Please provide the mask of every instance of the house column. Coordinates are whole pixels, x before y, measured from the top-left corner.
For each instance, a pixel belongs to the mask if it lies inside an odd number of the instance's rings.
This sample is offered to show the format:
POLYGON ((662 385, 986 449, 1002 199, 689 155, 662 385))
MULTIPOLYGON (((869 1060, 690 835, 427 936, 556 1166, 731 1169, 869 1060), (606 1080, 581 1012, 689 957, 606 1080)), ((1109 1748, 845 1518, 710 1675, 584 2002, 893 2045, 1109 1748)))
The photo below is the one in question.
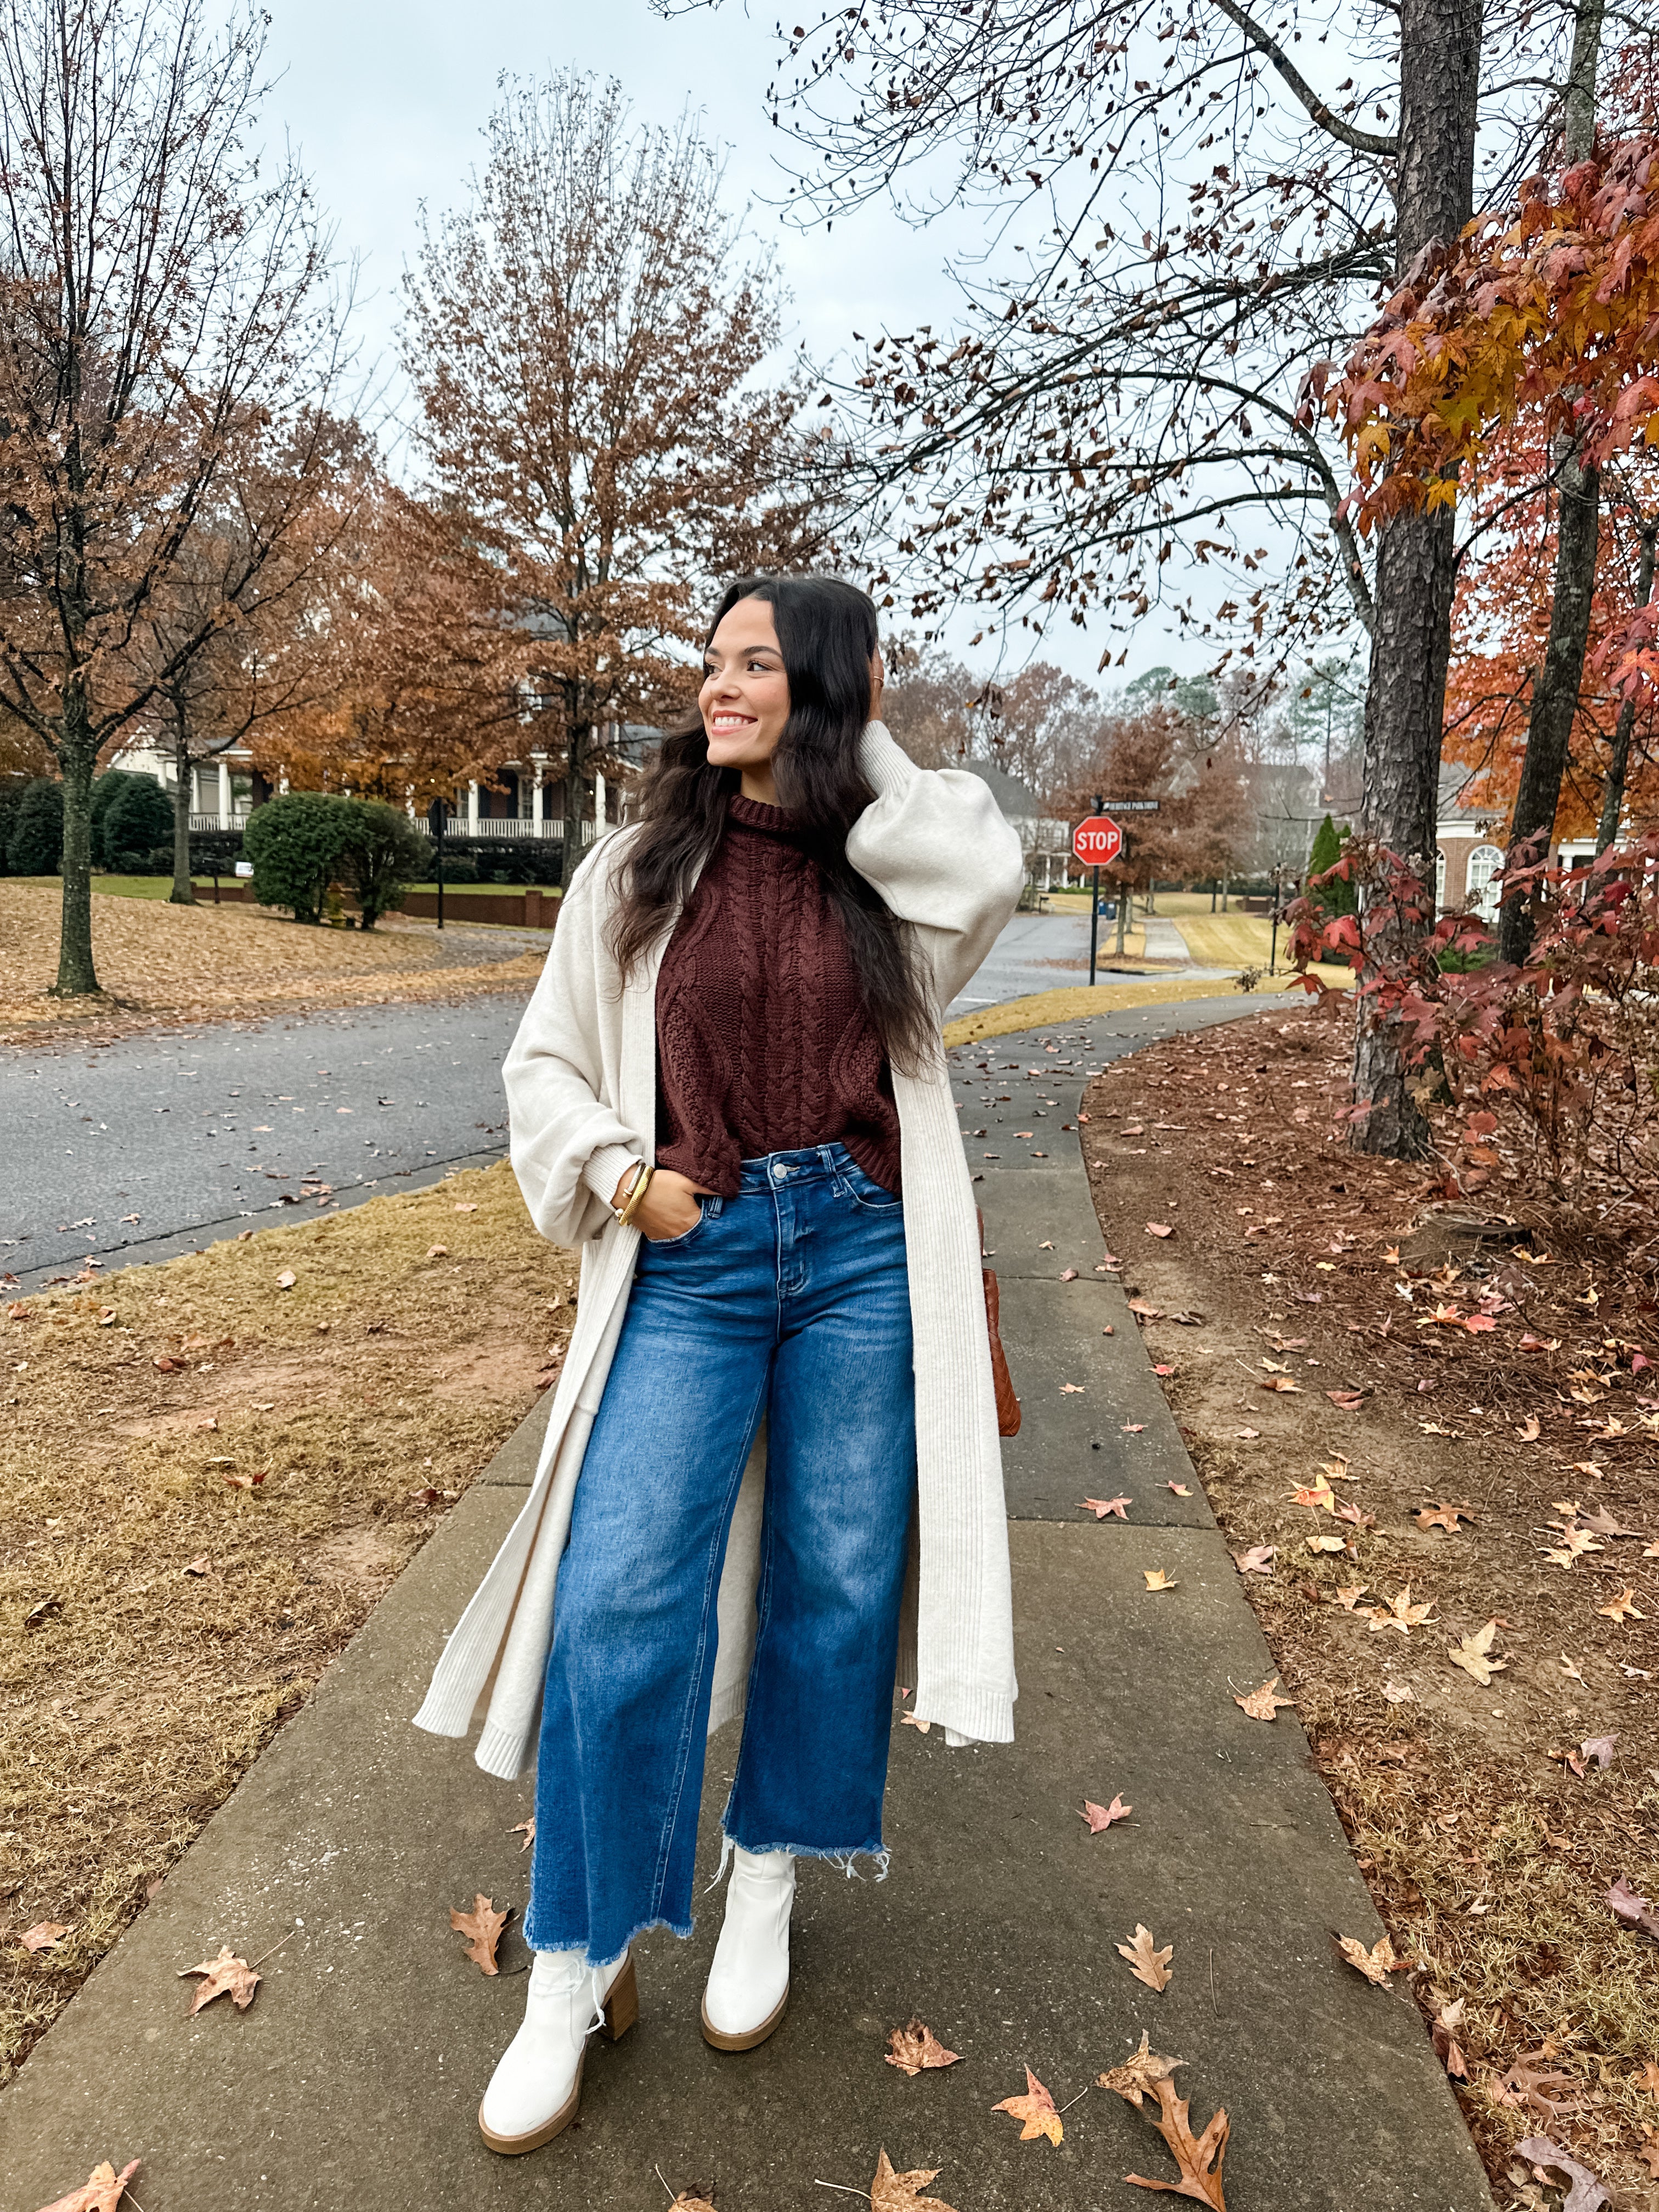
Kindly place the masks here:
POLYGON ((227 826, 231 818, 233 809, 231 772, 228 761, 222 757, 218 763, 218 811, 221 827, 227 826))
POLYGON ((596 769, 593 779, 594 796, 594 839, 598 839, 605 834, 606 815, 605 799, 605 781, 602 773, 596 769))
POLYGON ((479 817, 479 785, 475 780, 468 784, 466 814, 468 835, 477 836, 479 817))
POLYGON ((544 836, 544 773, 546 757, 538 754, 532 756, 533 779, 532 794, 532 835, 538 839, 544 836))

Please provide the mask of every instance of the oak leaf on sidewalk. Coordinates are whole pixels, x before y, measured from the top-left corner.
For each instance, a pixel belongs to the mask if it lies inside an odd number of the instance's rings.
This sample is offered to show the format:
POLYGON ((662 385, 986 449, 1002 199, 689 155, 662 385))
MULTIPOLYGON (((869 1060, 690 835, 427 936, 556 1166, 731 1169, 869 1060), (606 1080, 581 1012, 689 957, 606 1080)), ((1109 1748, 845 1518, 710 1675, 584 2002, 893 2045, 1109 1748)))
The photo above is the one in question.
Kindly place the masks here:
POLYGON ((43 2212, 115 2212, 122 2195, 133 2176, 138 2172, 141 2161, 134 2159, 118 2175, 110 2161, 102 2161, 94 2170, 84 2185, 43 2209, 43 2212))
POLYGON ((187 2017, 193 2017, 221 1995, 229 1995, 239 2010, 246 2010, 263 1977, 246 1961, 223 1945, 216 1959, 180 1972, 178 1978, 204 1977, 196 1991, 187 2017))
POLYGON ((510 1905, 498 1913, 493 1906, 493 1899, 477 1893, 473 1909, 467 1913, 451 1908, 450 1919, 452 1929, 469 1937, 465 1955, 478 1966, 484 1976, 494 1977, 499 1972, 495 1954, 501 1935, 514 1909, 510 1905))
POLYGON ((912 2078, 922 2070, 941 2069, 958 2062, 960 2055, 946 2049, 928 2026, 915 2014, 904 2027, 890 2032, 888 2051, 883 2054, 886 2061, 912 2078))
POLYGON ((1138 1923, 1132 1940, 1116 1944, 1119 1954, 1129 1962, 1133 1978, 1156 1992, 1163 1992, 1173 1978, 1170 1962, 1173 1954, 1173 1943, 1158 1949, 1155 1937, 1145 1925, 1138 1923))
POLYGON ((1177 2181, 1158 2180, 1132 2173, 1124 2178, 1129 2184, 1149 2190, 1185 2197, 1212 2208, 1212 2212, 1226 2212, 1223 2186, 1223 2164, 1231 2127, 1225 2110, 1218 2106, 1201 2135, 1194 2136, 1189 2124, 1188 2102, 1178 2096, 1172 2075, 1185 2061, 1150 2052, 1147 2033, 1143 2032, 1140 2046, 1125 2064, 1099 2075, 1098 2082, 1143 2111, 1145 2099, 1154 2099, 1160 2110, 1152 2120, 1176 2160, 1180 2176, 1177 2181))

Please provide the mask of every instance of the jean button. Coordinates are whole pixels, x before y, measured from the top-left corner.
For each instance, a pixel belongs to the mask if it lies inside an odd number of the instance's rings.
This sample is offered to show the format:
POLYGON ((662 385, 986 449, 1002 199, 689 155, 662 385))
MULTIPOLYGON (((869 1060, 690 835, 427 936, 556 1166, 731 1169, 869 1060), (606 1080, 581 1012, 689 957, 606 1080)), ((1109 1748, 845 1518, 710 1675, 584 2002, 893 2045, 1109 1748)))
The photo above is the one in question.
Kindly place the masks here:
POLYGON ((781 1182, 787 1178, 788 1171, 787 1167, 783 1163, 775 1164, 773 1173, 775 1180, 781 1182))

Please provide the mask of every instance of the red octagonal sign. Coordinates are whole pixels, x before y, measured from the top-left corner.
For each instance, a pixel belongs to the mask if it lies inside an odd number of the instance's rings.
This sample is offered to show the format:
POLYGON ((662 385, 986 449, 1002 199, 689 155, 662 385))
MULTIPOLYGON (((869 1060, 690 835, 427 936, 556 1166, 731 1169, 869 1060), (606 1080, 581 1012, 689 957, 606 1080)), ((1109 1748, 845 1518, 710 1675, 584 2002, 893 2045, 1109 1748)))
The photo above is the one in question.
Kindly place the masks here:
POLYGON ((1119 825, 1108 816, 1097 815, 1089 817, 1078 825, 1073 831, 1073 844, 1074 854, 1080 862, 1091 866, 1109 866, 1117 860, 1122 847, 1122 832, 1119 825))

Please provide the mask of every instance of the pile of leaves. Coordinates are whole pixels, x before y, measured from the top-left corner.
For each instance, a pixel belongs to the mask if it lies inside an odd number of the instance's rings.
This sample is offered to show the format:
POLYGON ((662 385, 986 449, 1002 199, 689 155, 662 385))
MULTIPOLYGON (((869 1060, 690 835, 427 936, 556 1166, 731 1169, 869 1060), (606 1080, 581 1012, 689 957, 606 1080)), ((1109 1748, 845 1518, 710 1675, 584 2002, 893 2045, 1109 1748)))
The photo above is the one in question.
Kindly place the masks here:
POLYGON ((1577 2203, 1645 2203, 1659 2173, 1659 1304, 1643 1253, 1593 1201, 1594 1176, 1565 1204, 1520 1147, 1499 1146, 1473 1198, 1458 1109, 1429 1101, 1439 1158, 1422 1167, 1354 1155, 1345 1145, 1350 1035, 1346 1020, 1279 1008, 1122 1060, 1091 1085, 1082 1136, 1103 1228, 1210 1501, 1388 1929, 1391 1957, 1372 1962, 1414 1996, 1505 2206, 1542 2208, 1541 2175, 1559 2186, 1572 2159, 1592 2178, 1577 2203))
POLYGON ((575 1263, 534 1232, 506 1164, 326 1217, 0 1305, 6 1350, 0 1442, 0 2081, 8 2076, 283 1720, 293 1714, 398 1571, 557 1372, 571 1323, 575 1263))

